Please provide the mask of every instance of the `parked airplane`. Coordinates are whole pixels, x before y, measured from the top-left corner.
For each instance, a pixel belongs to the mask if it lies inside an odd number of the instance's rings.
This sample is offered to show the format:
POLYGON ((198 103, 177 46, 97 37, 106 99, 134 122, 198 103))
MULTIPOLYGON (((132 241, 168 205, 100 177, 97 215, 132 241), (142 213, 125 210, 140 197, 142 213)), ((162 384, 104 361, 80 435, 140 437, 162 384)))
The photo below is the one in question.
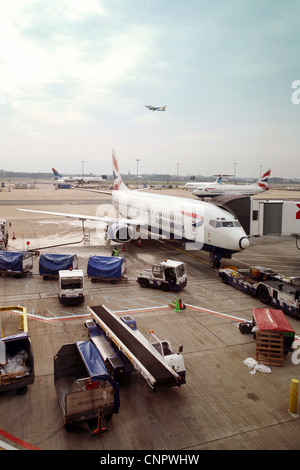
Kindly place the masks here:
MULTIPOLYGON (((186 198, 156 194, 143 191, 131 190, 125 185, 120 174, 116 157, 113 150, 113 161, 114 189, 111 193, 112 204, 119 212, 117 217, 95 216, 24 209, 17 209, 20 211, 37 213, 74 218, 84 221, 88 220, 99 221, 107 223, 107 234, 109 239, 116 242, 126 242, 143 236, 140 229, 146 229, 146 239, 150 233, 150 238, 156 239, 161 238, 182 240, 186 243, 186 249, 200 249, 210 253, 212 266, 219 266, 221 257, 230 258, 232 254, 248 248, 249 240, 238 220, 229 212, 213 204, 201 201, 197 201, 186 198)), ((108 193, 108 191, 94 190, 100 193, 108 193)))
POLYGON ((157 107, 150 105, 146 105, 144 106, 150 110, 155 111, 166 111, 166 106, 161 107, 157 107))
POLYGON ((254 195, 268 190, 268 179, 272 173, 270 169, 261 176, 256 183, 244 185, 228 184, 211 183, 210 185, 202 186, 202 185, 193 191, 193 194, 200 198, 209 197, 214 197, 222 195, 232 195, 236 194, 243 195, 254 195))
POLYGON ((187 182, 185 185, 185 189, 196 189, 200 187, 204 187, 209 186, 213 184, 219 184, 221 181, 223 176, 232 176, 230 175, 225 175, 221 174, 223 175, 213 175, 218 177, 217 178, 214 182, 187 182))
POLYGON ((64 176, 59 173, 56 169, 52 168, 53 173, 54 175, 54 179, 58 182, 66 183, 67 182, 71 182, 76 183, 83 182, 87 183, 92 182, 102 182, 103 178, 99 176, 94 177, 70 176, 64 176))

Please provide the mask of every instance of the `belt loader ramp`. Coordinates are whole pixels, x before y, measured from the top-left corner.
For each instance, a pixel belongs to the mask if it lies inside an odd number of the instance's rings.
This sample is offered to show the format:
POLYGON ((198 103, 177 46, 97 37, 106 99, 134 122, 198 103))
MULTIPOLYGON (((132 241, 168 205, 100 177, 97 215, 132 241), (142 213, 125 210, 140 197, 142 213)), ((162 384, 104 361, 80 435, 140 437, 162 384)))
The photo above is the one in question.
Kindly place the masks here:
POLYGON ((178 368, 173 365, 169 365, 166 359, 169 356, 159 353, 156 349, 155 344, 151 344, 140 334, 136 334, 123 320, 113 313, 108 310, 104 305, 87 307, 94 320, 101 328, 116 347, 131 363, 136 370, 140 373, 154 391, 161 387, 165 387, 180 386, 185 383, 185 373, 183 359, 180 353, 174 355, 172 351, 168 351, 174 360, 174 356, 178 356, 178 362, 182 365, 178 368))

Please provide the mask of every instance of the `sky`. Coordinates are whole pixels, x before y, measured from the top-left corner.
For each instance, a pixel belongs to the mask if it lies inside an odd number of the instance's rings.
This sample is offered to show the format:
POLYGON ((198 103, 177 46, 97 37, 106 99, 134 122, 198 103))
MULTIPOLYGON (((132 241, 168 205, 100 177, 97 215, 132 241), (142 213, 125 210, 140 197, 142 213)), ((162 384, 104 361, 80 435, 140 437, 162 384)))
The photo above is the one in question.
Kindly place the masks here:
POLYGON ((0 30, 1 45, 0 52, 0 168, 8 171, 51 172, 52 166, 64 174, 108 174, 112 174, 111 153, 116 150, 120 171, 133 174, 138 173, 159 173, 208 176, 220 173, 233 174, 235 168, 237 177, 258 177, 261 172, 271 167, 273 177, 300 178, 300 107, 299 28, 300 2, 295 0, 11 0, 1 3, 0 30), (151 112, 144 105, 166 106, 166 112, 151 112))

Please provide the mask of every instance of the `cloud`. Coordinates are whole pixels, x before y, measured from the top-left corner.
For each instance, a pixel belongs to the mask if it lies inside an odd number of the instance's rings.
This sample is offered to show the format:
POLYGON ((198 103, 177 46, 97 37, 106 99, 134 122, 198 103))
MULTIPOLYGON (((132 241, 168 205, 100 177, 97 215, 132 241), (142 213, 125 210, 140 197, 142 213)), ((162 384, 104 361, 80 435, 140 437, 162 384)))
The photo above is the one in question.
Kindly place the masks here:
POLYGON ((11 7, 6 9, 6 15, 0 24, 2 35, 10 46, 4 53, 0 67, 3 73, 9 105, 17 112, 39 120, 51 123, 66 123, 88 119, 88 106, 110 106, 116 87, 131 79, 136 75, 138 66, 144 61, 153 43, 154 28, 144 28, 139 25, 132 25, 119 31, 105 22, 107 15, 106 10, 93 0, 87 2, 79 0, 75 2, 66 1, 54 2, 55 8, 49 8, 49 2, 44 7, 44 2, 29 2, 22 6, 19 2, 13 1, 11 7), (97 29, 97 35, 89 33, 88 27, 91 20, 97 29), (18 9, 17 16, 14 7, 18 9), (57 20, 57 26, 53 25, 57 20))

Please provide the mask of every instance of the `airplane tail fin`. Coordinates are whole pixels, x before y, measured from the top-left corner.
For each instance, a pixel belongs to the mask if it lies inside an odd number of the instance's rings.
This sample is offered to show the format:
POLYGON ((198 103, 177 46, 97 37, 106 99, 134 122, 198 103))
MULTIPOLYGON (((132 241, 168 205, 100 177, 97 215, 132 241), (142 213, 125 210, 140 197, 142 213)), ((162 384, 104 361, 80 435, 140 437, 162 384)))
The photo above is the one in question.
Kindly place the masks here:
POLYGON ((62 178, 62 175, 58 173, 56 169, 54 168, 52 168, 53 173, 55 178, 62 178))
POLYGON ((166 109, 166 105, 162 107, 162 110, 165 111, 166 109))
POLYGON ((259 179, 257 182, 257 184, 260 188, 264 189, 268 189, 269 188, 268 184, 268 180, 271 174, 271 169, 268 169, 259 179))
POLYGON ((127 186, 125 185, 123 181, 120 173, 118 168, 118 164, 115 151, 116 150, 112 150, 113 171, 114 183, 113 181, 114 189, 115 190, 129 190, 127 186))

